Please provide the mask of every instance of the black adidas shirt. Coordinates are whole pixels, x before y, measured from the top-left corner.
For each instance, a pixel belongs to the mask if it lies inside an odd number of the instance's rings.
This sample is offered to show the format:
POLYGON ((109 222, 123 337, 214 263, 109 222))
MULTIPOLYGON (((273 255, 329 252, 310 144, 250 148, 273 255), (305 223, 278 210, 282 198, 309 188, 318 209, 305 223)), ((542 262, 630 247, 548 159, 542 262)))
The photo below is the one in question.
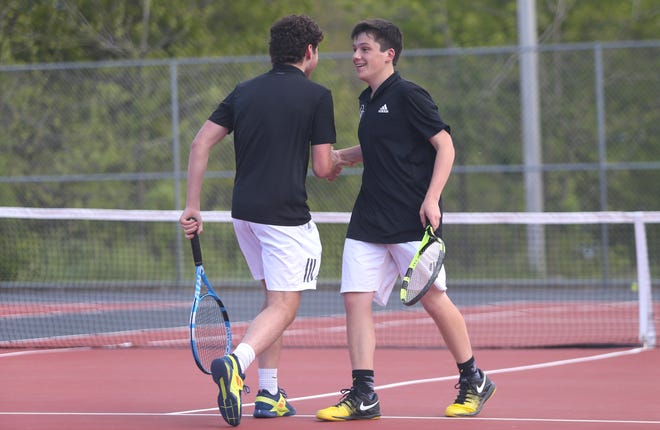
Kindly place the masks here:
POLYGON ((375 243, 397 243, 420 240, 424 231, 419 216, 419 210, 426 194, 432 176, 436 153, 429 139, 441 131, 451 129, 440 118, 437 107, 426 90, 395 73, 381 84, 373 96, 369 87, 359 96, 360 108, 360 120, 358 133, 364 164, 362 184, 352 212, 347 234, 348 238, 375 243))
POLYGON ((270 71, 238 85, 222 102, 208 120, 225 127, 234 134, 236 172, 232 200, 232 217, 248 221, 273 225, 295 226, 304 224, 311 219, 305 185, 310 155, 310 145, 336 142, 332 95, 328 89, 308 79, 299 68, 289 65, 274 65, 270 71))

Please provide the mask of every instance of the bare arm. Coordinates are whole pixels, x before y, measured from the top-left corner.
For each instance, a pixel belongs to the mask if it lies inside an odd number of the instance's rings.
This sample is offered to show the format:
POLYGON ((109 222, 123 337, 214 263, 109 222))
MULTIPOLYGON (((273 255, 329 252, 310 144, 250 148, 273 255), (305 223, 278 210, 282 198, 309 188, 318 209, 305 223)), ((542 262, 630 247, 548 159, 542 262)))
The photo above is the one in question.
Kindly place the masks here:
POLYGON ((341 170, 341 167, 337 165, 337 159, 333 155, 334 150, 332 148, 332 144, 328 143, 326 144, 322 144, 312 145, 312 168, 315 175, 320 178, 325 178, 329 180, 334 180, 341 170))
POLYGON ((361 149, 362 148, 358 145, 355 146, 334 151, 338 158, 338 164, 343 167, 344 166, 352 166, 363 161, 361 149))
POLYGON ((204 176, 207 166, 210 152, 212 147, 219 142, 228 134, 228 130, 224 127, 207 120, 199 130, 192 143, 189 158, 188 166, 187 189, 186 206, 179 220, 187 238, 191 239, 195 232, 200 233, 203 231, 203 226, 200 209, 201 192, 204 176))
POLYGON ((318 177, 325 178, 331 181, 337 178, 343 167, 347 166, 351 166, 362 161, 362 156, 361 149, 359 145, 339 150, 334 150, 331 144, 312 145, 312 161, 314 174, 318 177))
POLYGON ((435 162, 431 181, 424 200, 419 211, 420 219, 423 225, 426 225, 427 219, 435 229, 437 229, 442 215, 438 206, 438 202, 450 175, 454 160, 455 152, 452 137, 447 131, 443 130, 429 139, 436 151, 435 162))

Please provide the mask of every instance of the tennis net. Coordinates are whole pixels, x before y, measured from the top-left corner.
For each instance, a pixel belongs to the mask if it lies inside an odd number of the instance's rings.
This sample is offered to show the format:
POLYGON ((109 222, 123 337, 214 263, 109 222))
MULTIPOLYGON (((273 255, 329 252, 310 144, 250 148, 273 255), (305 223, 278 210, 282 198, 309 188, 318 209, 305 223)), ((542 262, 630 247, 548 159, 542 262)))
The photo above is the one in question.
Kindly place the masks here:
MULTIPOLYGON (((464 314, 474 348, 515 348, 585 346, 655 345, 659 309, 660 267, 660 212, 592 212, 582 213, 445 213, 444 237, 447 247, 448 294, 464 314)), ((195 272, 189 245, 178 225, 179 211, 164 211, 1 207, 0 212, 0 348, 102 347, 141 346, 181 347, 188 346, 188 322, 194 287, 195 272)), ((323 257, 317 290, 304 292, 297 320, 285 333, 285 345, 293 347, 329 347, 346 345, 343 302, 339 290, 343 242, 350 213, 314 213, 323 244, 323 257)), ((251 278, 235 239, 229 212, 204 212, 205 229, 201 239, 206 272, 228 308, 238 342, 262 303, 261 286, 251 278)), ((439 333, 420 305, 405 307, 399 301, 396 287, 386 307, 374 306, 378 347, 445 348, 439 333)))

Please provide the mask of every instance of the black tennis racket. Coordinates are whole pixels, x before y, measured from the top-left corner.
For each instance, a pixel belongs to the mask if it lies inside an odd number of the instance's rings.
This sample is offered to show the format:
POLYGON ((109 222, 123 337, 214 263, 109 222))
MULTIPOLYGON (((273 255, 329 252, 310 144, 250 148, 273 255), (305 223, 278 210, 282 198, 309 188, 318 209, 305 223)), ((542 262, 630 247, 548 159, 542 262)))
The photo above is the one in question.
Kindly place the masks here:
POLYGON ((404 305, 411 306, 418 302, 434 283, 441 269, 445 256, 445 245, 441 238, 435 235, 432 227, 430 224, 426 227, 425 232, 418 249, 410 263, 405 275, 402 280, 400 291, 400 298, 404 305))
POLYGON ((195 294, 190 317, 190 344, 195 361, 200 370, 207 374, 211 374, 211 364, 213 360, 230 353, 232 348, 232 338, 231 327, 228 313, 223 303, 213 289, 206 275, 202 262, 202 257, 200 241, 196 232, 191 242, 193 257, 196 268, 195 294), (202 283, 207 291, 202 295, 202 283))

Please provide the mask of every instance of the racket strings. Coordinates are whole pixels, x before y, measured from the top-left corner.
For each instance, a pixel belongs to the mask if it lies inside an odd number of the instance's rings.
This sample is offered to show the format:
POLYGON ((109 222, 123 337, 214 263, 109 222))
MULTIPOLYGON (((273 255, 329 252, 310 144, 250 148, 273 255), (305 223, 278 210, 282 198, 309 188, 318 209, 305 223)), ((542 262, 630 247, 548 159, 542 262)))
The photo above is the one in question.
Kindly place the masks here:
POLYGON ((227 342, 227 332, 225 324, 217 302, 212 296, 204 295, 199 302, 195 317, 194 336, 199 357, 204 367, 210 369, 211 362, 215 359, 224 355, 227 342))
POLYGON ((407 296, 410 298, 414 297, 422 291, 428 284, 430 280, 440 269, 438 266, 441 252, 441 245, 437 242, 432 242, 421 255, 419 261, 412 272, 407 289, 407 296))

